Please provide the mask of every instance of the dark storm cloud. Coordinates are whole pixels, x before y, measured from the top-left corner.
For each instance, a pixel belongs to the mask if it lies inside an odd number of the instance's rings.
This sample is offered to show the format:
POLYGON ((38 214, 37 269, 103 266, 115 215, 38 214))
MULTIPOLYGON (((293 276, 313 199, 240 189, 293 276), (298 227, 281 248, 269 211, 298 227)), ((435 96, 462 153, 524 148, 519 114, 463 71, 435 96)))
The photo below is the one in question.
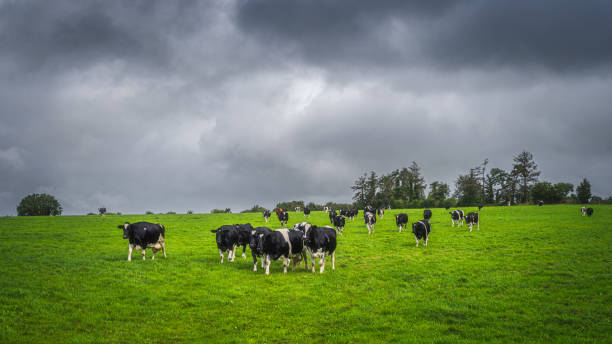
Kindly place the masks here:
POLYGON ((90 212, 104 205, 111 212, 209 211, 212 207, 239 210, 257 204, 272 208, 279 201, 298 199, 306 201, 350 201, 352 181, 371 169, 380 174, 418 162, 428 182, 439 180, 452 184, 459 174, 489 158, 491 167, 511 168, 512 157, 525 148, 533 153, 545 180, 578 183, 583 176, 591 180, 595 194, 612 195, 612 186, 604 172, 612 169, 611 100, 610 47, 610 6, 605 2, 583 2, 346 1, 180 1, 0 1, 0 214, 13 214, 20 199, 31 192, 48 192, 58 197, 68 214, 90 212))
POLYGON ((612 60, 612 20, 612 4, 608 1, 509 1, 505 2, 485 1, 376 1, 246 1, 239 8, 237 17, 240 25, 246 33, 259 37, 266 42, 292 47, 298 55, 313 63, 322 64, 362 63, 373 68, 382 68, 381 63, 392 63, 391 68, 398 64, 409 66, 414 64, 453 68, 508 65, 515 68, 537 67, 561 71, 596 68, 602 66, 609 67, 612 60))

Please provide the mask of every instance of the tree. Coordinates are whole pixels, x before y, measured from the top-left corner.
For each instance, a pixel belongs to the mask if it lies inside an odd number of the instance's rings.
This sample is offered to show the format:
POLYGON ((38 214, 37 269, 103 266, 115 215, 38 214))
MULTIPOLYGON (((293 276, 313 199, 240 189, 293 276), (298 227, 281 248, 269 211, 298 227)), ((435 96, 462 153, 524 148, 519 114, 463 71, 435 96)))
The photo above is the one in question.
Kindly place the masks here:
POLYGON ((375 203, 375 198, 378 187, 379 182, 376 173, 373 171, 371 171, 369 176, 366 182, 366 203, 368 204, 372 204, 377 207, 378 207, 378 205, 373 203, 375 203))
POLYGON ((456 182, 456 187, 455 196, 458 200, 458 205, 476 205, 481 201, 482 197, 481 198, 482 189, 475 169, 470 169, 469 174, 465 175, 460 175, 456 182))
POLYGON ((486 203, 502 203, 502 194, 504 183, 507 179, 508 173, 502 169, 498 168, 492 168, 486 178, 485 197, 486 203))
POLYGON ((527 151, 523 151, 513 159, 515 163, 514 162, 513 169, 511 174, 519 179, 520 183, 519 195, 521 202, 529 202, 529 197, 530 187, 533 183, 537 182, 539 176, 541 172, 537 170, 537 166, 533 159, 533 155, 527 151))
POLYGON ((393 179, 392 175, 383 175, 378 179, 378 183, 379 192, 376 193, 376 198, 375 202, 378 206, 383 207, 389 206, 391 204, 393 196, 393 179))
POLYGON ((408 176, 408 190, 409 196, 411 200, 418 199, 425 199, 424 193, 426 188, 425 179, 421 175, 420 168, 414 160, 408 170, 409 171, 408 176))
POLYGON ((366 182, 367 174, 363 174, 365 175, 359 177, 351 188, 355 192, 352 198, 356 207, 361 208, 365 207, 367 200, 367 187, 366 182))
POLYGON ((33 194, 29 195, 22 199, 20 203, 17 207, 17 212, 18 216, 38 216, 61 215, 63 209, 60 204, 52 195, 44 194, 33 194))
POLYGON ((553 186, 554 190, 554 201, 558 203, 565 201, 568 196, 568 194, 574 190, 574 186, 570 183, 567 183, 561 182, 559 183, 558 183, 553 186))
POLYGON ((430 184, 430 190, 428 198, 434 201, 434 205, 437 206, 441 205, 443 201, 447 198, 450 193, 450 190, 448 184, 439 181, 435 181, 430 184))
POLYGON ((582 182, 580 184, 576 189, 576 194, 579 202, 582 203, 589 203, 589 201, 592 195, 591 194, 591 185, 589 181, 585 178, 584 178, 582 182))

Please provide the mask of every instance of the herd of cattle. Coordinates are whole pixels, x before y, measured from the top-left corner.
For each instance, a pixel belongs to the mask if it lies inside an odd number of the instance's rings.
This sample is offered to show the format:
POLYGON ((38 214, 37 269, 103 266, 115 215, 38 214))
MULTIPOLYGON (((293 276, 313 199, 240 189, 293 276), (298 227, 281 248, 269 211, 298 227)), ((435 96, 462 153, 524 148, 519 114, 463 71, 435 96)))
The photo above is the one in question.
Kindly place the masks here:
MULTIPOLYGON (((329 210, 329 218, 333 227, 325 226, 320 227, 307 222, 296 223, 291 229, 286 228, 290 213, 281 209, 274 209, 283 228, 275 230, 265 227, 252 227, 250 223, 244 224, 224 225, 210 232, 216 233, 216 242, 222 264, 226 251, 229 263, 234 261, 237 248, 242 247, 242 257, 246 259, 246 245, 250 248, 253 260, 253 271, 257 271, 258 256, 265 271, 268 276, 271 260, 283 259, 284 274, 292 261, 294 269, 303 260, 308 271, 308 258, 310 258, 311 270, 315 273, 315 258, 319 258, 320 273, 323 273, 325 266, 325 258, 331 256, 332 270, 335 270, 335 253, 337 245, 337 233, 342 236, 346 218, 353 220, 359 214, 358 210, 341 210, 339 214, 333 210, 329 210)), ((152 259, 155 259, 155 254, 161 250, 166 258, 165 229, 161 224, 145 222, 126 223, 117 227, 123 230, 123 239, 129 239, 129 251, 127 260, 131 262, 131 256, 134 249, 142 251, 142 258, 145 259, 146 248, 152 248, 152 259)), ((426 247, 431 230, 430 220, 432 216, 431 210, 427 209, 423 211, 423 219, 411 224, 417 248, 421 239, 426 247)), ((479 231, 479 212, 469 212, 466 216, 462 210, 452 210, 450 214, 452 227, 461 226, 466 223, 471 233, 474 224, 479 231)), ((366 205, 363 217, 369 234, 373 233, 377 216, 382 219, 385 211, 366 205)), ((403 232, 407 226, 409 216, 403 212, 395 216, 398 231, 403 232)), ((593 208, 581 207, 582 216, 592 216, 593 208)), ((271 212, 267 210, 262 213, 268 223, 271 212)), ((303 217, 310 217, 310 210, 306 206, 303 217)), ((478 206, 480 212, 483 206, 478 206)))

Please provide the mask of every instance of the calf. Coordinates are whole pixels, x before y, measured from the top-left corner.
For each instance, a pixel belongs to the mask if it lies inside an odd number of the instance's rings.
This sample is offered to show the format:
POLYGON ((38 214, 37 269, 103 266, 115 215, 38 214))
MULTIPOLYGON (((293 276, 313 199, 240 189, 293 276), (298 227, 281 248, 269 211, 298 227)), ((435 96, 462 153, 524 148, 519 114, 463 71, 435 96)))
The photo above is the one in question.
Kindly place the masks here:
MULTIPOLYGON (((259 235, 264 235, 264 234, 272 232, 270 228, 264 227, 256 227, 251 230, 251 234, 249 240, 249 246, 251 250, 254 265, 254 269, 253 271, 257 272, 257 257, 263 257, 263 252, 258 249, 258 241, 259 235)), ((264 259, 261 259, 261 263, 262 269, 264 266, 264 259)))
POLYGON ((345 216, 339 215, 338 215, 334 217, 332 221, 334 226, 338 232, 338 233, 342 235, 345 224, 345 216))
POLYGON ((131 262, 131 257, 133 249, 142 250, 142 259, 145 260, 146 248, 152 248, 152 258, 153 260, 157 251, 162 250, 165 258, 166 258, 165 242, 165 229, 163 225, 157 223, 141 222, 131 224, 126 221, 123 225, 119 225, 118 228, 123 230, 123 239, 129 239, 129 251, 127 260, 131 262))
POLYGON ((216 233, 216 241, 218 249, 220 256, 220 262, 222 265, 224 258, 224 252, 228 250, 228 261, 233 262, 235 258, 236 247, 241 240, 241 234, 239 229, 234 225, 224 225, 215 230, 211 230, 212 233, 216 233))
POLYGON ((581 209, 581 213, 583 217, 584 216, 586 215, 586 207, 583 206, 581 209))
POLYGON ((424 219, 429 221, 431 219, 432 215, 432 211, 429 209, 425 209, 423 215, 424 219))
POLYGON ((454 211, 448 213, 451 215, 452 227, 456 226, 455 225, 456 222, 458 226, 459 225, 460 217, 460 213, 456 210, 452 210, 454 211))
POLYGON ((383 208, 379 208, 377 212, 379 218, 382 219, 384 215, 384 210, 383 208))
POLYGON ((263 214, 264 220, 265 218, 266 224, 268 222, 271 215, 271 212, 268 210, 264 210, 263 214))
POLYGON ((479 230, 479 214, 476 212, 471 212, 467 214, 466 218, 466 222, 470 232, 472 231, 472 228, 473 224, 477 224, 477 230, 479 230))
POLYGON ((271 260, 278 260, 279 258, 283 258, 283 263, 284 273, 287 273, 287 267, 293 258, 293 269, 295 269, 296 263, 304 259, 306 269, 308 268, 305 250, 303 250, 303 235, 301 231, 283 228, 267 233, 259 234, 257 250, 266 256, 265 261, 265 267, 266 275, 269 275, 269 269, 271 260))
POLYGON ((376 215, 372 212, 365 212, 364 215, 364 221, 368 229, 368 234, 369 234, 373 233, 375 222, 376 224, 376 215))
POLYGON ((590 216, 588 217, 592 216, 594 210, 592 210, 594 209, 590 207, 586 209, 586 212, 587 216, 590 216))
POLYGON ((336 233, 333 228, 327 227, 318 227, 313 225, 306 228, 303 232, 303 236, 304 244, 311 260, 311 264, 312 272, 315 273, 315 259, 316 257, 320 258, 319 262, 320 268, 320 273, 324 273, 325 260, 325 256, 331 255, 332 259, 332 270, 335 270, 335 253, 337 242, 336 233))
POLYGON ((425 220, 422 220, 412 224, 412 231, 415 237, 416 243, 416 247, 418 247, 419 241, 419 239, 424 239, 424 245, 427 246, 428 241, 428 237, 431 230, 431 226, 429 222, 429 221, 425 220))
POLYGON ((277 211, 277 216, 281 224, 282 229, 283 228, 286 228, 289 217, 289 213, 285 211, 281 211, 279 214, 277 211))
POLYGON ((398 227, 398 232, 402 232, 406 227, 408 220, 408 215, 404 213, 399 213, 401 214, 396 215, 396 223, 398 227))
POLYGON ((309 207, 305 207, 303 213, 304 213, 304 217, 310 217, 310 215, 311 211, 309 207))
POLYGON ((542 207, 544 203, 542 200, 539 200, 538 202, 538 206, 542 207))

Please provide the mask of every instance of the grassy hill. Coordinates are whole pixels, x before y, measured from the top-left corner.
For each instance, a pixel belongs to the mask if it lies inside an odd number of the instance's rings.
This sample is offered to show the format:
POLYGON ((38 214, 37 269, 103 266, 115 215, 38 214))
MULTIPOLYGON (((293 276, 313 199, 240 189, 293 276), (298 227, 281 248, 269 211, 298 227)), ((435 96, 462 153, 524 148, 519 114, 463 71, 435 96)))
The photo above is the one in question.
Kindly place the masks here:
MULTIPOLYGON (((466 226, 452 228, 449 214, 443 209, 433 209, 432 232, 428 247, 416 246, 411 232, 397 233, 393 214, 407 212, 410 223, 422 218, 422 210, 389 210, 369 237, 361 215, 348 224, 338 243, 335 272, 329 263, 323 276, 306 271, 303 265, 284 276, 281 261, 271 263, 271 276, 265 276, 262 268, 253 273, 249 250, 244 260, 238 251, 236 262, 220 264, 212 230, 223 224, 250 222, 254 226, 266 225, 260 214, 227 214, 17 217, 0 217, 0 343, 188 343, 192 342, 245 343, 343 343, 392 342, 411 343, 554 342, 559 343, 610 342, 612 331, 612 206, 596 206, 592 218, 580 216, 580 206, 485 207, 481 212, 480 230, 469 233, 466 226), (167 229, 168 259, 159 254, 153 262, 149 251, 144 262, 136 251, 131 262, 126 262, 128 243, 116 225, 144 220, 163 223, 167 229)), ((326 212, 314 212, 309 222, 319 225, 330 224, 326 212)), ((303 214, 291 212, 289 224, 303 221, 303 214)), ((267 227, 279 228, 274 215, 267 227)))

